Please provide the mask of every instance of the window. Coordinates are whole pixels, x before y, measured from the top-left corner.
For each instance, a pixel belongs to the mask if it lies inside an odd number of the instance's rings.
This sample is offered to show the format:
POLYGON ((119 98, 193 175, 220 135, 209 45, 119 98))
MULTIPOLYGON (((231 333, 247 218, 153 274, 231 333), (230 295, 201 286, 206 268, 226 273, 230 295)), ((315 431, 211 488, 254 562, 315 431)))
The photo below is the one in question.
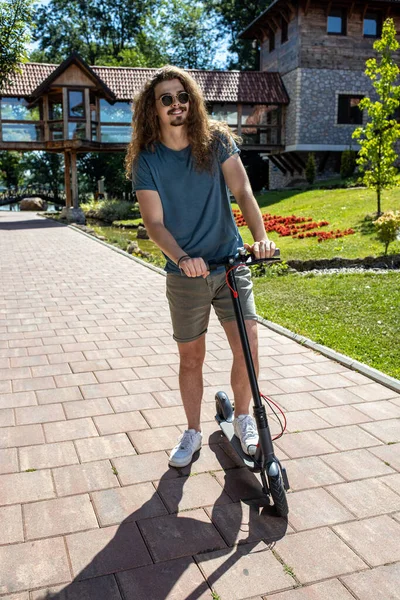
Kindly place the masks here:
POLYGON ((281 44, 283 44, 288 41, 288 24, 286 20, 282 17, 281 22, 281 44))
POLYGON ((363 31, 364 37, 369 37, 376 38, 380 37, 381 33, 382 25, 382 21, 380 15, 376 13, 366 12, 364 19, 363 26, 363 31))
POLYGON ((213 119, 225 122, 230 125, 237 127, 238 121, 238 117, 237 104, 231 103, 215 103, 209 107, 209 112, 213 119))
POLYGON ((3 120, 32 121, 36 121, 40 120, 40 111, 38 105, 32 107, 26 99, 14 97, 5 97, 1 99, 1 116, 3 120))
POLYGON ((346 10, 342 8, 335 8, 330 11, 327 21, 327 33, 334 35, 346 35, 347 31, 346 14, 346 10))
POLYGON ((83 91, 79 90, 69 90, 68 92, 69 108, 68 113, 69 111, 69 118, 85 118, 85 112, 84 95, 83 91))
POLYGON ((339 95, 338 102, 338 124, 350 124, 357 125, 362 124, 363 120, 363 114, 359 107, 359 104, 363 97, 364 96, 339 95))
POLYGON ((269 38, 269 52, 273 52, 275 49, 275 33, 272 31, 270 31, 269 38))

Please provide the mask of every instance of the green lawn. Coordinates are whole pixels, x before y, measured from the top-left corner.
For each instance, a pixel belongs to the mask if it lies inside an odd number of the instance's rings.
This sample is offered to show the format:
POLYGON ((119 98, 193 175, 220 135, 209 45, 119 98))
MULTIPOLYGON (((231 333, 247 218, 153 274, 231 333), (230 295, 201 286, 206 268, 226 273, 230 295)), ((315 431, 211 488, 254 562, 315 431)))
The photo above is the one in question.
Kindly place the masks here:
POLYGON ((327 275, 307 275, 293 274, 283 277, 254 278, 254 285, 257 309, 260 315, 293 331, 382 371, 396 378, 400 378, 400 322, 399 318, 400 294, 400 273, 392 271, 384 274, 362 273, 346 273, 327 275))
MULTIPOLYGON (((263 213, 270 213, 274 215, 287 216, 294 214, 298 216, 312 217, 315 221, 328 220, 329 226, 320 229, 325 231, 353 228, 357 233, 338 239, 328 240, 318 243, 316 238, 300 239, 295 239, 288 237, 280 237, 274 231, 268 235, 280 247, 283 260, 296 259, 300 260, 330 258, 336 256, 348 258, 364 257, 373 255, 377 256, 383 253, 383 245, 378 241, 370 225, 364 221, 365 216, 376 211, 376 200, 375 193, 364 188, 346 189, 298 191, 299 190, 270 192, 256 196, 263 213)), ((383 210, 400 210, 400 186, 398 188, 384 192, 382 204, 383 210)), ((251 235, 247 227, 241 227, 240 231, 245 242, 251 242, 251 235)), ((389 253, 400 253, 400 240, 389 246, 389 253)))

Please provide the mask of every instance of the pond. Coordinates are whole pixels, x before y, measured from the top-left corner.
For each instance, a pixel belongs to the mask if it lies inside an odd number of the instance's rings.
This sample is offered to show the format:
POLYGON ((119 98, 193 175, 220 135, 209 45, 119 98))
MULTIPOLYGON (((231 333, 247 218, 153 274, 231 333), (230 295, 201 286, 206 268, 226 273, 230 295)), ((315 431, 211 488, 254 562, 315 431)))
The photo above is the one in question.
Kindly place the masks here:
MULTIPOLYGON (((20 207, 19 202, 15 202, 13 203, 0 205, 0 211, 11 211, 18 212, 20 211, 20 207)), ((62 207, 59 206, 49 202, 47 204, 47 212, 56 212, 62 208, 62 207)), ((34 212, 43 212, 41 211, 31 211, 34 212)))

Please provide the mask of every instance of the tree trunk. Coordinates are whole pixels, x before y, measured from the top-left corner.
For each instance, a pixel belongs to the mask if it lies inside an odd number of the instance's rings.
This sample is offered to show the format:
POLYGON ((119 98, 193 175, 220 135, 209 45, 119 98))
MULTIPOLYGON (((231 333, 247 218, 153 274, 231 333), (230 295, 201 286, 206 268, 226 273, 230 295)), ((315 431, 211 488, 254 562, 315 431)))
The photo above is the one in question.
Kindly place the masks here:
POLYGON ((378 186, 377 191, 377 216, 380 217, 382 213, 381 210, 381 190, 380 186, 378 186))

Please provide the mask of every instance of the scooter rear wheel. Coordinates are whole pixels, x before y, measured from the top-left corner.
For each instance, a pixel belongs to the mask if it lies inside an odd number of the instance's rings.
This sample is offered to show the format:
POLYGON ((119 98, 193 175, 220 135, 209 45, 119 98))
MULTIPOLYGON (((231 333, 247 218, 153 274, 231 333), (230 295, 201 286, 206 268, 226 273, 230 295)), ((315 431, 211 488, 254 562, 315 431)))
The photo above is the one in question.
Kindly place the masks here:
POLYGON ((233 406, 225 392, 221 391, 216 394, 215 398, 216 406, 216 411, 217 415, 220 419, 225 421, 232 422, 234 413, 233 406))

